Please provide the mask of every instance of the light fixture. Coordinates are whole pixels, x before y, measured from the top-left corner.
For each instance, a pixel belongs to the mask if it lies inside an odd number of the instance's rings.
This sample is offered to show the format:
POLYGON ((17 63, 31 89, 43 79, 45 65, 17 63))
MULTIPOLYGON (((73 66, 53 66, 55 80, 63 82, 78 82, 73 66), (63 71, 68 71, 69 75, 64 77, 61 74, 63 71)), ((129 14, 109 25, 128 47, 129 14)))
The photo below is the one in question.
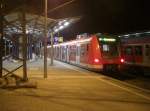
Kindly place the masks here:
POLYGON ((70 23, 70 22, 66 20, 61 20, 63 21, 59 21, 57 25, 56 27, 55 25, 54 29, 53 27, 54 33, 56 33, 61 30, 67 27, 70 23))
POLYGON ((107 42, 116 42, 116 39, 112 38, 99 38, 100 41, 107 42))
POLYGON ((70 23, 69 22, 65 22, 64 25, 64 26, 68 26, 70 23))
POLYGON ((125 36, 129 36, 129 34, 125 34, 127 35, 123 35, 125 36))
POLYGON ((60 30, 64 28, 64 26, 60 26, 59 28, 60 30))
POLYGON ((60 30, 56 28, 55 30, 54 28, 54 32, 58 32, 60 30))

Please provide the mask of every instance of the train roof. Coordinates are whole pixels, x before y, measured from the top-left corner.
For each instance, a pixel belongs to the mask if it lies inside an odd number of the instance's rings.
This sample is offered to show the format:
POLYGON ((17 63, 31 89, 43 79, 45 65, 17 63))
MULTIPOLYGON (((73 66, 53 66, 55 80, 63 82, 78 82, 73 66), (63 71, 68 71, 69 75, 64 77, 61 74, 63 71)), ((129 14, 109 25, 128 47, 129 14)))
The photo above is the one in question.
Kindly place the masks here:
POLYGON ((63 43, 53 45, 55 46, 62 46, 71 45, 79 43, 88 42, 93 38, 91 37, 87 37, 89 38, 85 38, 77 39, 65 42, 63 43))
POLYGON ((69 41, 62 43, 56 44, 53 46, 62 46, 71 45, 79 43, 82 43, 85 42, 83 43, 88 42, 92 39, 92 37, 96 36, 102 38, 117 38, 117 36, 112 35, 110 35, 106 34, 108 35, 99 33, 95 34, 89 35, 86 33, 83 34, 82 33, 80 37, 78 34, 77 39, 69 41), (83 37, 83 35, 84 35, 84 36, 83 37))
POLYGON ((119 38, 124 39, 132 39, 135 38, 133 39, 138 38, 146 38, 144 37, 149 38, 150 38, 150 31, 146 31, 144 32, 140 32, 132 33, 121 35, 118 36, 119 38))

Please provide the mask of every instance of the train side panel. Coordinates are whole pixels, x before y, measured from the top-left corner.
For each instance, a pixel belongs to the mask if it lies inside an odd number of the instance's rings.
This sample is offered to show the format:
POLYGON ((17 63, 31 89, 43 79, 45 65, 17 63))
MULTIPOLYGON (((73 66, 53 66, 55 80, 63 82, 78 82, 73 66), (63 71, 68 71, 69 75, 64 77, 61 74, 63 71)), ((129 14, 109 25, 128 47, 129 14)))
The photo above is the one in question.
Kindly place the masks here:
POLYGON ((77 48, 75 44, 71 45, 69 47, 69 63, 76 64, 76 50, 77 48))
POLYGON ((79 57, 80 63, 79 64, 83 66, 86 66, 87 67, 89 63, 88 64, 89 52, 89 43, 83 43, 81 44, 80 45, 80 49, 79 53, 80 51, 79 57))
POLYGON ((124 65, 123 65, 125 69, 129 71, 137 74, 138 73, 145 74, 143 73, 147 74, 150 73, 150 37, 140 37, 142 38, 137 38, 131 39, 133 38, 122 40, 123 41, 122 44, 122 56, 123 56, 125 60, 124 65))
MULTIPOLYGON (((103 44, 100 43, 100 40, 98 36, 97 35, 93 35, 87 38, 83 38, 67 42, 60 44, 54 46, 55 52, 56 53, 55 56, 56 59, 59 60, 73 64, 86 68, 98 71, 103 70, 105 65, 114 65, 115 63, 116 67, 118 65, 120 61, 119 60, 119 55, 116 55, 115 58, 110 54, 109 53, 109 58, 105 58, 102 56, 104 56, 102 51, 103 47, 103 44)), ((115 43, 115 47, 117 47, 117 43, 115 43)), ((111 41, 113 37, 111 37, 110 39, 111 41)), ((109 37, 108 39, 105 40, 109 40, 109 37)), ((109 43, 108 46, 109 48, 109 43)), ((118 51, 117 49, 116 51, 118 51)))

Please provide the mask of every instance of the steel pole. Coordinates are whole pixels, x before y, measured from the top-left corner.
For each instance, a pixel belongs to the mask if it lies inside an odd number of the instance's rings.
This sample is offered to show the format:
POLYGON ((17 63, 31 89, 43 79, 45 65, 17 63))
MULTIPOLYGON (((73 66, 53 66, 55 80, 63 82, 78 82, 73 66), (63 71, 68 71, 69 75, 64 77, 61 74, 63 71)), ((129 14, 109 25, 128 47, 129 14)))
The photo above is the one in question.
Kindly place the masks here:
POLYGON ((0 3, 0 78, 2 77, 3 63, 3 59, 2 61, 3 55, 3 0, 1 0, 0 3))
POLYGON ((51 65, 53 65, 53 32, 51 32, 51 65))
POLYGON ((9 56, 11 52, 10 51, 10 40, 8 43, 9 48, 8 46, 8 54, 9 56))
POLYGON ((45 24, 44 37, 44 78, 47 78, 47 0, 45 0, 45 24))
POLYGON ((5 56, 7 56, 7 44, 6 46, 7 43, 5 38, 5 56))
POLYGON ((25 8, 27 7, 24 6, 21 13, 22 13, 22 21, 21 19, 22 23, 21 22, 22 26, 23 37, 22 42, 22 49, 23 53, 22 51, 23 55, 23 80, 26 81, 28 80, 27 73, 27 62, 26 64, 27 58, 27 41, 26 28, 26 19, 25 8))

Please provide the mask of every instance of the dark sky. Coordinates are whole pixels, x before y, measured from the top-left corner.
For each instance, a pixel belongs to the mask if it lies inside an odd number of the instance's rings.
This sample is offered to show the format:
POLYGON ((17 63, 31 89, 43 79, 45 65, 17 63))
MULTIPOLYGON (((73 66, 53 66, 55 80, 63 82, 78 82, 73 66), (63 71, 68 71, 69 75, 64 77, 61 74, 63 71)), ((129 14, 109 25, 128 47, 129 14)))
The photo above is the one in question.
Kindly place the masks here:
MULTIPOLYGON (((85 33, 96 33, 98 32, 112 34, 117 34, 128 33, 132 32, 141 31, 150 30, 150 8, 148 0, 77 0, 76 10, 78 13, 78 14, 83 16, 83 18, 78 23, 74 24, 68 28, 63 31, 62 30, 62 35, 63 35, 68 38, 72 38, 73 35, 73 38, 76 34, 85 33)), ((71 10, 75 10, 75 8, 74 8, 71 10)))
MULTIPOLYGON (((150 4, 149 0, 76 0, 75 2, 48 14, 50 18, 61 18, 77 16, 82 16, 82 19, 78 22, 74 24, 63 30, 60 34, 65 37, 66 40, 70 39, 75 38, 77 34, 86 33, 91 33, 89 34, 100 32, 100 33, 117 34, 121 34, 133 32, 140 31, 150 30, 150 4)), ((34 12, 38 14, 42 14, 44 7, 44 0, 24 0, 28 2, 27 3, 28 9, 30 9, 30 12, 34 12)), ((54 8, 65 2, 70 1, 71 0, 48 0, 48 8, 49 10, 54 8)), ((21 6, 18 4, 21 4, 23 0, 4 0, 9 3, 9 7, 7 8, 21 6)))

